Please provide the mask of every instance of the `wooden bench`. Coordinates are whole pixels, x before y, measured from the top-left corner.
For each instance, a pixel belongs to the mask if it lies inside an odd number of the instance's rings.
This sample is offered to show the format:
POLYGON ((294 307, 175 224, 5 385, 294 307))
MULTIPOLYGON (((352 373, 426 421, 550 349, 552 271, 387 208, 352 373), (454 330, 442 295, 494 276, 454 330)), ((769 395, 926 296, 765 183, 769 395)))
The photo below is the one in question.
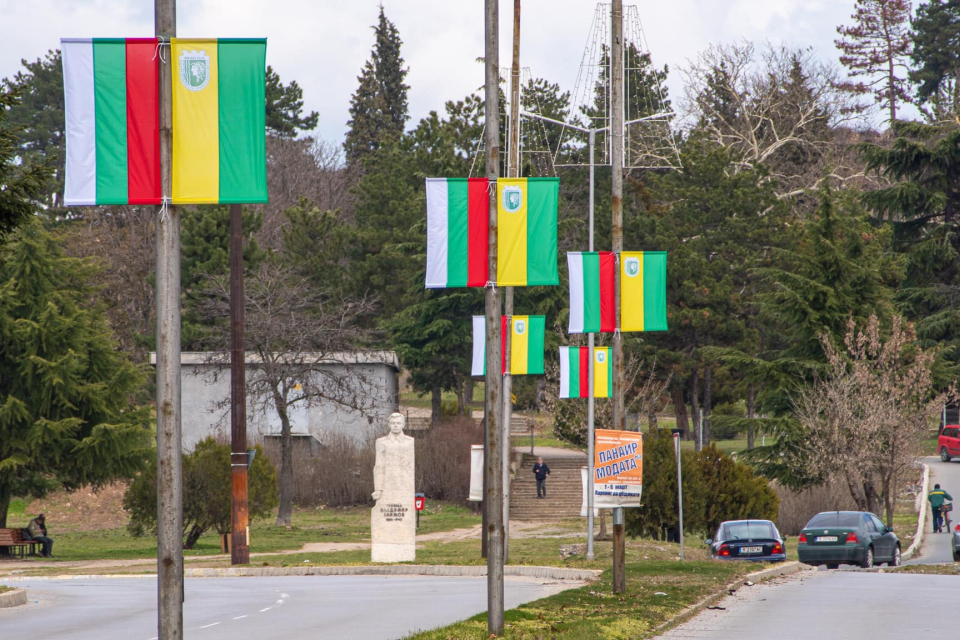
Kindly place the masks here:
POLYGON ((43 544, 38 541, 24 539, 21 529, 17 528, 0 528, 0 552, 10 549, 6 555, 12 557, 19 552, 19 557, 23 558, 27 549, 29 549, 31 555, 35 554, 37 545, 43 544))

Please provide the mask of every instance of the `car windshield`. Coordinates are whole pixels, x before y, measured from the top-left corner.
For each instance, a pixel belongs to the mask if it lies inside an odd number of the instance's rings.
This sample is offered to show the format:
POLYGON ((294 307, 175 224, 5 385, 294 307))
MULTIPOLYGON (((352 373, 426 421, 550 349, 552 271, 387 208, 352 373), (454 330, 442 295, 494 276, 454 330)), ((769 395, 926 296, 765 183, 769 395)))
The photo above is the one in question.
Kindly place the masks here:
POLYGON ((804 528, 841 527, 845 527, 854 528, 858 527, 861 517, 859 513, 828 512, 815 515, 804 528))
POLYGON ((725 524, 723 528, 723 540, 753 539, 762 538, 777 538, 776 533, 772 524, 768 522, 738 522, 734 523, 725 524))

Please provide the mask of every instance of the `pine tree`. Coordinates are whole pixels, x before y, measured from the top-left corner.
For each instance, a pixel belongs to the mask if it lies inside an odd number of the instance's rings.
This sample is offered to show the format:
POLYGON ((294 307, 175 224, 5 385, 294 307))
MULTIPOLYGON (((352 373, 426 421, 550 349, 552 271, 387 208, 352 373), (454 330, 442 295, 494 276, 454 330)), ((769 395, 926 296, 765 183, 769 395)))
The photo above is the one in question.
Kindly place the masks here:
POLYGON ((345 146, 348 161, 357 161, 380 148, 388 139, 396 139, 403 134, 405 124, 409 117, 407 93, 410 87, 403 82, 409 70, 404 67, 404 61, 400 54, 402 42, 395 25, 387 19, 381 4, 378 24, 374 27, 375 42, 371 57, 365 64, 358 80, 360 85, 351 99, 349 130, 346 137, 345 146))
POLYGON ((303 117, 303 91, 295 80, 284 86, 278 74, 270 66, 266 67, 266 129, 272 135, 282 138, 295 138, 299 132, 311 131, 316 128, 318 122, 319 114, 315 111, 303 117))
POLYGON ((960 113, 960 3, 956 0, 930 0, 918 7, 912 25, 913 52, 911 56, 915 69, 910 75, 911 80, 919 85, 917 93, 921 103, 930 105, 933 109, 927 113, 933 120, 937 121, 960 113))
POLYGON ((908 100, 905 78, 898 75, 898 70, 908 70, 906 59, 911 49, 909 26, 911 7, 911 0, 856 0, 856 8, 851 17, 856 23, 852 26, 838 26, 837 33, 844 38, 834 41, 842 53, 840 61, 849 71, 851 78, 863 78, 867 81, 846 83, 845 88, 857 94, 872 94, 876 102, 889 113, 889 123, 897 120, 897 104, 908 100))
POLYGON ((150 410, 133 405, 131 398, 141 390, 146 373, 118 351, 108 323, 96 299, 96 289, 89 284, 95 270, 85 261, 66 257, 57 242, 34 220, 23 225, 0 250, 0 527, 4 527, 11 495, 39 496, 55 488, 73 489, 86 485, 97 486, 117 479, 128 478, 140 469, 151 450, 150 410))
POLYGON ((45 193, 50 174, 49 164, 36 157, 24 158, 22 143, 23 127, 12 121, 11 113, 20 106, 19 98, 21 90, 0 87, 0 242, 5 233, 11 231, 36 212, 35 201, 41 199, 45 193))

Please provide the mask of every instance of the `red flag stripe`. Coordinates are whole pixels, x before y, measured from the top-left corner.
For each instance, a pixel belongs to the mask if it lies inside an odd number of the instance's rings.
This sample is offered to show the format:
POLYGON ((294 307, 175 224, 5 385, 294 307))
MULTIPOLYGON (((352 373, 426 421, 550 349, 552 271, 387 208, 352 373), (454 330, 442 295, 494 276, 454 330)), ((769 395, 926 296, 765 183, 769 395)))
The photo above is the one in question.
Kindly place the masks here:
POLYGON ((589 347, 579 347, 579 355, 580 363, 579 368, 580 398, 588 398, 589 394, 589 347))
POLYGON ((467 287, 484 287, 489 279, 488 275, 489 199, 487 178, 470 178, 468 182, 468 261, 467 287))
POLYGON ((616 261, 614 252, 599 252, 599 276, 601 332, 614 332, 616 328, 615 311, 615 283, 616 261))
POLYGON ((159 137, 159 95, 157 38, 131 38, 126 40, 127 145, 128 170, 128 200, 130 204, 161 204, 161 183, 159 137))

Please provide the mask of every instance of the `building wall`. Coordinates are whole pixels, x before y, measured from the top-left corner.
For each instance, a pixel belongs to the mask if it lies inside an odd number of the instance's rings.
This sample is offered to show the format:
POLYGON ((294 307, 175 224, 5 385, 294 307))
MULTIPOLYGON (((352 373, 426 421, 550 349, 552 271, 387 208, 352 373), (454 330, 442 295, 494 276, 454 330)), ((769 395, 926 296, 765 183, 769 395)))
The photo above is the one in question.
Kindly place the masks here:
MULTIPOLYGON (((344 434, 359 440, 373 434, 386 433, 388 416, 397 409, 398 401, 397 371, 391 365, 377 364, 330 364, 330 371, 338 375, 355 371, 364 382, 363 396, 372 408, 367 411, 360 411, 325 400, 310 406, 298 404, 290 408, 290 415, 293 433, 314 433, 322 441, 332 433, 344 434)), ((229 398, 230 394, 230 368, 208 364, 184 364, 181 369, 182 399, 182 440, 185 451, 191 451, 199 441, 211 435, 229 440, 230 430, 229 398)), ((266 405, 250 395, 248 390, 247 407, 247 436, 249 445, 261 443, 265 434, 280 434, 280 420, 271 404, 266 405)), ((256 365, 246 364, 246 377, 249 383, 257 374, 256 365)))

